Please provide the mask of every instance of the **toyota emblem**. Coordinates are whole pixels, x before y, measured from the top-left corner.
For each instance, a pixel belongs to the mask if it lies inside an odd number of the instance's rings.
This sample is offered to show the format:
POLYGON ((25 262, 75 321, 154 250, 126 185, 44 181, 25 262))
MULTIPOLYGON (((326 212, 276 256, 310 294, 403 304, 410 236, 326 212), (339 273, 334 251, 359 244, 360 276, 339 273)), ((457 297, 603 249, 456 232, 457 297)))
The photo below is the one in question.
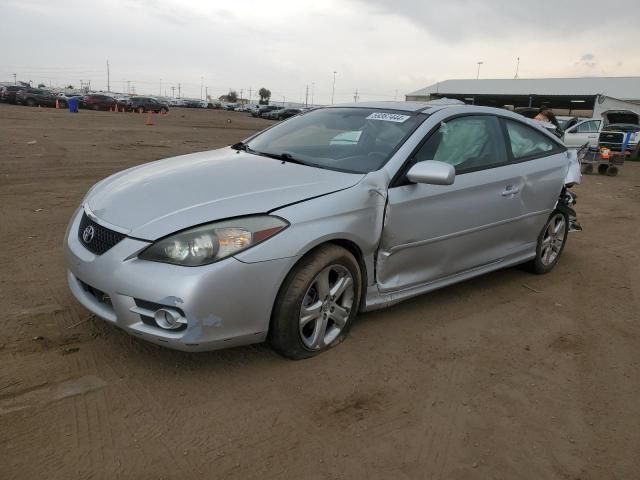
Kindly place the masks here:
POLYGON ((83 241, 88 244, 89 243, 93 240, 95 234, 95 230, 93 226, 89 225, 84 230, 82 236, 83 241))

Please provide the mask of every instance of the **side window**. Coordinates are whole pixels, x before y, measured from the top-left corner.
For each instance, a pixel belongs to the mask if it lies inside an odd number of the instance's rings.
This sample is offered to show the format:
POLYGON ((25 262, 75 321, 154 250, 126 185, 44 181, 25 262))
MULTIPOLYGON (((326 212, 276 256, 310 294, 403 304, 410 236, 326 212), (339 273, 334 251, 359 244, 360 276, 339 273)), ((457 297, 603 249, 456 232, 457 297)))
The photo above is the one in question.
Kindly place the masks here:
POLYGON ((507 162, 505 144, 498 119, 488 115, 468 116, 456 118, 442 123, 436 132, 432 134, 415 156, 415 161, 435 160, 453 165, 458 173, 473 169, 487 168, 507 162))
POLYGON ((515 160, 525 159, 529 157, 540 156, 546 153, 552 153, 558 148, 555 143, 541 132, 537 131, 533 128, 515 121, 505 120, 507 130, 509 138, 509 142, 513 156, 515 160))
POLYGON ((599 128, 599 123, 601 122, 593 120, 595 121, 588 121, 581 124, 577 127, 577 132, 580 133, 597 133, 599 128))

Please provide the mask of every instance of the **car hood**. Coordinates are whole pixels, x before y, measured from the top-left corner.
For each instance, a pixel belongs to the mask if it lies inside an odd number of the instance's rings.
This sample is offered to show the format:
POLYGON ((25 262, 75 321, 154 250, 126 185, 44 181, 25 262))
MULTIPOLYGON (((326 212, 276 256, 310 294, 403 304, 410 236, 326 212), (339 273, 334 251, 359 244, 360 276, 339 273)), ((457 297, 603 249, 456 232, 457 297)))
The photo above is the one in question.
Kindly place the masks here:
POLYGON ((605 123, 610 125, 615 124, 629 124, 640 125, 640 115, 632 111, 622 111, 607 111, 603 113, 604 118, 605 116, 606 121, 605 123))
POLYGON ((113 226, 118 227, 133 237, 149 240, 153 240, 188 227, 225 218, 268 212, 279 207, 351 187, 361 180, 364 175, 344 173, 286 162, 234 150, 229 147, 218 150, 196 153, 154 162, 120 172, 96 184, 88 193, 85 204, 96 217, 113 226))

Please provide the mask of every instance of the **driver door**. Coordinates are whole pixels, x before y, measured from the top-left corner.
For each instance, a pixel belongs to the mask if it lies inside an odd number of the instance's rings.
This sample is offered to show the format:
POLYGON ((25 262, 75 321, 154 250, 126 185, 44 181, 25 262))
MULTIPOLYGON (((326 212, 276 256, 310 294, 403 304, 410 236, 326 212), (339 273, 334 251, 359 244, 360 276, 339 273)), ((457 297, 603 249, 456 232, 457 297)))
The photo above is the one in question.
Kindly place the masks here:
POLYGON ((438 130, 429 137, 416 153, 410 164, 426 160, 437 160, 456 166, 456 176, 453 185, 411 184, 405 180, 389 188, 387 209, 377 264, 377 277, 379 288, 383 292, 403 289, 441 279, 495 262, 523 246, 512 223, 525 211, 520 196, 524 184, 519 166, 509 163, 502 128, 497 118, 490 115, 473 115, 459 117, 442 122, 438 130))

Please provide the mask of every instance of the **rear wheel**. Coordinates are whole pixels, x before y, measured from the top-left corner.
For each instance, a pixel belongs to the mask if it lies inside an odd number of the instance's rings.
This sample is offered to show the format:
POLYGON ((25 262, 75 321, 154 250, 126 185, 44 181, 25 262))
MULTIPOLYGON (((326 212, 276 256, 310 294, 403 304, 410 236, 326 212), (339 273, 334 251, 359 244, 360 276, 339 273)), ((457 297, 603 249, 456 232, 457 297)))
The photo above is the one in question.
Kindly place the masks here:
POLYGON ((288 275, 279 292, 274 309, 269 334, 269 340, 274 349, 284 356, 293 359, 303 359, 316 355, 337 345, 345 338, 357 313, 360 300, 361 284, 361 273, 358 263, 351 253, 341 247, 334 245, 325 245, 310 253, 299 262, 288 275))
POLYGON ((618 173, 618 167, 612 165, 607 167, 606 174, 609 176, 616 176, 618 173))
POLYGON ((25 103, 27 106, 31 107, 35 107, 36 105, 36 101, 34 99, 30 98, 28 98, 25 103))
POLYGON ((159 111, 161 114, 165 114, 168 113, 168 109, 165 107, 161 107, 159 111))
POLYGON ((609 167, 609 166, 605 164, 602 164, 598 165, 598 173, 602 175, 606 174, 609 167))
POLYGON ((569 221, 567 215, 555 209, 549 218, 538 238, 536 250, 536 257, 530 262, 527 265, 531 271, 537 274, 544 274, 551 271, 558 261, 566 243, 568 231, 569 221))

